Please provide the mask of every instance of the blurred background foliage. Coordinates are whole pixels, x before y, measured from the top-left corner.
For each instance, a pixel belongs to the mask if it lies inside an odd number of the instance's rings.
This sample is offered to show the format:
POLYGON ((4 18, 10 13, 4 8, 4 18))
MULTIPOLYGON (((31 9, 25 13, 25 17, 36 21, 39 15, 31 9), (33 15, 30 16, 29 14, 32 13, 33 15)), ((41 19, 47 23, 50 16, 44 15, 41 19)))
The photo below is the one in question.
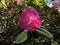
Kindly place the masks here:
POLYGON ((28 33, 28 38, 25 42, 21 43, 20 45, 60 45, 60 12, 59 14, 58 10, 53 10, 46 5, 47 0, 23 0, 22 3, 19 3, 15 0, 1 0, 0 3, 0 44, 3 45, 1 44, 6 45, 19 45, 19 44, 15 43, 13 43, 15 40, 15 36, 19 33, 23 31, 23 29, 20 29, 17 21, 18 21, 18 16, 20 15, 23 10, 23 9, 30 8, 34 8, 39 12, 41 19, 43 22, 42 27, 46 29, 53 34, 54 37, 53 40, 49 40, 49 39, 43 37, 39 37, 39 35, 35 32, 34 31, 32 35, 31 32, 29 35, 28 33))

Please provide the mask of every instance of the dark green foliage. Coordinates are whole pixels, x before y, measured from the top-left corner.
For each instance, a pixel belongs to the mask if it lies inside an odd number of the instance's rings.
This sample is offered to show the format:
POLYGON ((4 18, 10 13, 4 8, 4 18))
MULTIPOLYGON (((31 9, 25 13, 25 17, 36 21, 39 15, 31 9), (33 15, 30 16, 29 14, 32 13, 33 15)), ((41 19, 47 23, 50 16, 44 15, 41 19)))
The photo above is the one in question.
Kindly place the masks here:
POLYGON ((4 5, 4 7, 1 3, 0 6, 0 27, 3 27, 1 28, 0 29, 2 30, 0 31, 5 30, 2 32, 0 34, 0 44, 3 45, 60 45, 59 42, 60 44, 60 12, 59 14, 58 10, 53 10, 47 6, 46 7, 45 2, 46 0, 44 2, 44 4, 43 2, 39 2, 41 0, 38 1, 39 3, 38 6, 36 3, 38 3, 33 1, 35 0, 27 0, 27 1, 26 5, 25 3, 22 3, 22 5, 18 5, 16 1, 14 2, 13 2, 10 0, 7 4, 7 0, 5 3, 3 0, 2 1, 4 5), (43 21, 41 28, 36 30, 37 31, 31 32, 33 33, 30 32, 26 33, 22 31, 24 30, 20 28, 18 24, 18 16, 22 13, 23 9, 29 8, 29 5, 32 9, 32 7, 36 9, 39 13, 42 21, 43 21), (17 43, 12 43, 15 41, 19 42, 17 43), (39 5, 39 4, 43 4, 42 5, 39 5))

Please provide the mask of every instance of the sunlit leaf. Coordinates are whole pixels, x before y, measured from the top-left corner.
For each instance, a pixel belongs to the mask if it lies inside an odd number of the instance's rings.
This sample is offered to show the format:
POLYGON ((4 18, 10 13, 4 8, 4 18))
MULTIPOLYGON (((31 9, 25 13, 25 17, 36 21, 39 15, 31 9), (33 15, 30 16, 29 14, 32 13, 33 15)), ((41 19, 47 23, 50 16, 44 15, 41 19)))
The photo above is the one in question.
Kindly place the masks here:
POLYGON ((3 7, 1 3, 0 6, 1 9, 3 7))
POLYGON ((2 3, 4 8, 6 9, 7 8, 6 1, 7 0, 1 0, 2 3))

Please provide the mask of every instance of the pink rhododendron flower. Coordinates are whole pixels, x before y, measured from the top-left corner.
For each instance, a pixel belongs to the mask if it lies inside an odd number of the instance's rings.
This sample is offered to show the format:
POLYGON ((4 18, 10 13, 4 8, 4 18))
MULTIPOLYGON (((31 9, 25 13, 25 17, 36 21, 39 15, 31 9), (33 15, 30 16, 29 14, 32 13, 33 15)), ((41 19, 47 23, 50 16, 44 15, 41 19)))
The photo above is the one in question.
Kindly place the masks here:
POLYGON ((41 23, 42 23, 40 19, 39 13, 34 9, 27 9, 23 12, 22 13, 19 17, 18 21, 20 28, 23 28, 25 32, 31 32, 35 30, 36 29, 41 27, 41 23))

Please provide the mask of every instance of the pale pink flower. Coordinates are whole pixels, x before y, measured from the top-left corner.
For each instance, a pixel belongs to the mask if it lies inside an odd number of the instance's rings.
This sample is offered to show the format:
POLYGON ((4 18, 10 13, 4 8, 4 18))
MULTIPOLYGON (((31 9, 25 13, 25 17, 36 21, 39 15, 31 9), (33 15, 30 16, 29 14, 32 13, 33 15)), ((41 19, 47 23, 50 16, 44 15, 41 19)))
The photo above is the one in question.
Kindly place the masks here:
POLYGON ((51 1, 51 2, 46 4, 46 5, 54 10, 58 10, 56 9, 60 8, 60 0, 53 0, 55 1, 51 1))
POLYGON ((53 5, 52 8, 56 10, 60 7, 60 0, 54 0, 52 4, 53 5))
POLYGON ((54 6, 59 7, 60 7, 60 0, 54 0, 53 3, 54 6))
POLYGON ((17 0, 18 3, 21 3, 23 1, 21 0, 17 0))

